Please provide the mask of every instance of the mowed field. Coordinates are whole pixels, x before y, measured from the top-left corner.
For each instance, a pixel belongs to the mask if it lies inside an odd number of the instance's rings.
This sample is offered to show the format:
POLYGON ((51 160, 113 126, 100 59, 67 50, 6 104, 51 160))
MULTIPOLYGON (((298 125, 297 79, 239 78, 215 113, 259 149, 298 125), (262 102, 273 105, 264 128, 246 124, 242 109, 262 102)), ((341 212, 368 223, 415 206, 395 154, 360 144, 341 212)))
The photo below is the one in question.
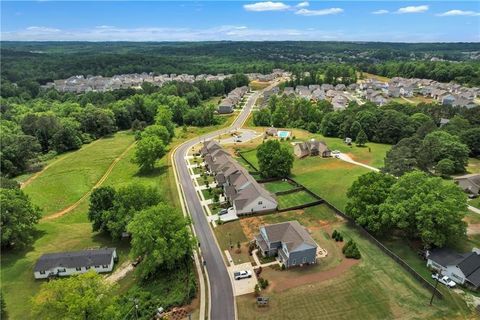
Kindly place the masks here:
POLYGON ((48 168, 32 182, 23 189, 30 197, 33 203, 41 208, 45 216, 55 213, 73 204, 85 194, 90 191, 95 184, 100 180, 114 160, 122 154, 134 141, 134 135, 129 132, 120 132, 111 137, 104 138, 83 147, 78 151, 65 157, 48 168))

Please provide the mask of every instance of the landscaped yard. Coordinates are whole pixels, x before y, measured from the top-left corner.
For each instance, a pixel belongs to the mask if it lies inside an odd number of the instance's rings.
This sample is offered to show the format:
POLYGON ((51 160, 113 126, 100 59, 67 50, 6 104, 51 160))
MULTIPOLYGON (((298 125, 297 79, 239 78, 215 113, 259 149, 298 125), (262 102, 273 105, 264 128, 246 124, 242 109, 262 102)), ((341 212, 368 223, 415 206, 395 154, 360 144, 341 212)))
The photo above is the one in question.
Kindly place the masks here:
POLYGON ((249 262, 248 243, 250 239, 248 239, 243 232, 239 220, 218 225, 214 230, 219 245, 223 254, 225 250, 229 250, 231 256, 235 264, 249 262), (237 248, 237 244, 239 241, 241 245, 241 250, 238 254, 237 248))
POLYGON ((277 195, 276 197, 278 202, 279 208, 280 209, 289 208, 309 203, 316 201, 317 199, 314 197, 309 193, 304 190, 300 190, 300 191, 282 195, 277 195))

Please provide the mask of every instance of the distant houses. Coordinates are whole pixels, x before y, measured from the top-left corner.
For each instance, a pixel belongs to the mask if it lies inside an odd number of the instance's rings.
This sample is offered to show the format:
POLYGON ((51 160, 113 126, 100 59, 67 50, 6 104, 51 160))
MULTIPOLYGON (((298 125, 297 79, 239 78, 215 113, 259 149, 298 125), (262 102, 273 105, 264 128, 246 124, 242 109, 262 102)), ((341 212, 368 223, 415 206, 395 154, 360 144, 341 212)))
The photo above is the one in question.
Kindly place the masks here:
POLYGON ((308 141, 295 144, 294 149, 294 153, 298 158, 302 158, 308 156, 312 156, 331 157, 331 151, 323 141, 319 141, 312 139, 308 141))
POLYGON ((214 176, 218 186, 222 187, 226 198, 234 209, 237 215, 244 215, 275 211, 278 206, 276 199, 265 189, 236 161, 225 151, 221 147, 218 143, 212 140, 208 142, 204 143, 200 153, 204 160, 207 170, 214 176))
POLYGON ((34 268, 34 275, 35 279, 42 279, 54 276, 67 276, 84 273, 90 270, 93 270, 99 273, 111 272, 117 259, 116 248, 103 248, 101 249, 95 249, 72 252, 68 252, 50 253, 42 255, 38 260, 34 268))
POLYGON ((240 87, 236 88, 229 93, 226 98, 223 99, 220 103, 217 110, 219 114, 226 114, 231 113, 234 111, 234 107, 239 103, 244 95, 248 92, 248 87, 246 86, 242 86, 244 87, 240 87))
POLYGON ((276 256, 279 261, 287 267, 291 267, 317 263, 316 262, 317 250, 318 246, 311 236, 299 222, 294 220, 286 222, 268 225, 260 227, 260 233, 255 237, 255 241, 263 256, 269 257, 276 256))

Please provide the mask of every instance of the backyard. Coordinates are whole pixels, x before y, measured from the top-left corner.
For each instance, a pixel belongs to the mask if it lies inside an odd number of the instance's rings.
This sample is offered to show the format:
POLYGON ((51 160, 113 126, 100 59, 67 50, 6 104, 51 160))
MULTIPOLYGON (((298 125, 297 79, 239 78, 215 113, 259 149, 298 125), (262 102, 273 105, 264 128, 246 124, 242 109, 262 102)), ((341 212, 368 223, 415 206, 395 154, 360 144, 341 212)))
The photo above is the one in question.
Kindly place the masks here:
POLYGON ((254 234, 260 225, 296 219, 307 228, 320 247, 327 249, 329 253, 326 259, 321 259, 316 265, 283 271, 273 268, 264 268, 261 276, 270 281, 270 286, 261 294, 270 298, 269 306, 264 308, 257 307, 253 295, 237 296, 239 319, 272 319, 287 318, 294 307, 296 319, 390 319, 394 318, 411 319, 423 318, 430 319, 449 319, 471 315, 465 304, 455 296, 441 302, 434 303, 433 307, 428 307, 430 293, 421 286, 395 262, 362 236, 353 228, 346 224, 323 204, 304 211, 293 211, 265 216, 242 219, 241 224, 246 235, 254 234), (356 242, 362 255, 359 261, 344 258, 341 252, 342 243, 337 243, 329 238, 333 229, 339 230, 344 237, 344 242, 351 238, 356 242))
POLYGON ((281 209, 290 208, 310 203, 317 201, 317 199, 305 190, 300 190, 298 191, 281 195, 276 195, 276 198, 278 202, 278 207, 281 211, 281 209))

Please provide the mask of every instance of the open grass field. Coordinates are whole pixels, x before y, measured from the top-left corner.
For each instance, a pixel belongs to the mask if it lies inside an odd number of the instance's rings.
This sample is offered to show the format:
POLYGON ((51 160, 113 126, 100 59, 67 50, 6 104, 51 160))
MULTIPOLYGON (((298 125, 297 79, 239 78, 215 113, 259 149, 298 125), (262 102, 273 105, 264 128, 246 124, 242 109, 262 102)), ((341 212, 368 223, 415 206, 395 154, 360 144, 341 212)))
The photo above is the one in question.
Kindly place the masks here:
POLYGON ((309 212, 297 211, 240 220, 249 228, 265 223, 279 222, 295 219, 308 228, 320 247, 324 247, 330 252, 325 262, 320 261, 317 265, 285 271, 280 271, 269 268, 262 271, 262 276, 270 281, 270 287, 262 294, 270 298, 269 307, 257 308, 253 294, 237 297, 239 319, 421 319, 436 319, 473 318, 471 311, 467 309, 466 305, 455 297, 444 301, 436 301, 432 307, 428 306, 430 293, 422 287, 396 263, 363 237, 355 230, 336 218, 331 210, 323 206, 316 206, 309 212), (330 239, 328 235, 334 229, 340 230, 346 240, 352 238, 357 244, 363 258, 359 262, 344 258, 341 254, 341 245, 330 239))
MULTIPOLYGON (((92 232, 91 225, 87 218, 88 204, 88 197, 73 210, 60 218, 41 222, 38 226, 38 232, 32 245, 20 251, 12 252, 2 252, 1 258, 2 262, 1 267, 2 290, 6 301, 8 314, 10 319, 30 319, 31 299, 39 289, 41 281, 35 281, 33 277, 33 268, 38 258, 44 253, 53 252, 70 251, 96 247, 116 247, 120 260, 116 267, 128 258, 129 248, 128 242, 113 242, 108 237, 92 232)), ((137 165, 131 162, 136 148, 131 148, 115 166, 103 184, 116 187, 115 188, 132 183, 139 183, 156 187, 164 200, 180 209, 180 204, 169 154, 158 161, 155 170, 148 174, 139 174, 137 165)), ((89 168, 104 163, 104 158, 97 155, 110 152, 109 159, 113 159, 124 150, 133 139, 133 135, 126 133, 118 133, 113 138, 105 139, 108 147, 97 147, 104 143, 103 139, 90 147, 87 146, 69 156, 67 161, 74 161, 76 165, 69 171, 69 176, 64 178, 67 182, 70 176, 75 177, 96 169, 89 168)), ((230 124, 233 120, 233 116, 224 118, 222 123, 213 127, 197 128, 189 127, 186 133, 181 129, 177 129, 177 135, 170 147, 170 152, 177 145, 200 134, 217 129, 230 124)), ((130 273, 120 281, 119 292, 125 292, 137 283, 134 274, 130 273)), ((44 179, 42 174, 27 189, 32 187, 38 197, 47 199, 49 190, 35 185, 44 179)), ((169 288, 156 281, 156 286, 160 288, 167 287, 162 294, 166 295, 169 288)), ((63 160, 57 164, 62 164, 63 160)))
POLYGON ((303 190, 299 191, 283 195, 277 195, 276 198, 278 202, 279 206, 279 209, 289 208, 309 203, 316 201, 317 199, 307 192, 303 190))
POLYGON ((480 173, 480 159, 474 158, 469 158, 468 164, 467 169, 466 167, 468 173, 480 173))
POLYGON ((278 181, 268 182, 263 184, 263 185, 266 189, 272 193, 287 191, 295 188, 296 187, 287 181, 284 181, 280 180, 278 181))
MULTIPOLYGON (((254 169, 259 169, 259 165, 258 160, 256 154, 257 150, 256 149, 252 149, 250 150, 242 151, 242 156, 256 168, 251 168, 254 169)), ((244 161, 243 161, 244 163, 246 162, 244 161)))
POLYGON ((257 91, 255 90, 261 90, 269 86, 270 84, 270 82, 265 82, 254 80, 249 83, 249 88, 250 86, 251 90, 257 91))
POLYGON ((115 159, 134 142, 134 137, 132 133, 126 132, 120 132, 111 137, 104 138, 90 146, 86 145, 72 156, 67 157, 51 166, 30 184, 23 189, 30 197, 33 203, 39 206, 43 211, 45 216, 52 214, 65 208, 77 201, 95 185, 115 159))

